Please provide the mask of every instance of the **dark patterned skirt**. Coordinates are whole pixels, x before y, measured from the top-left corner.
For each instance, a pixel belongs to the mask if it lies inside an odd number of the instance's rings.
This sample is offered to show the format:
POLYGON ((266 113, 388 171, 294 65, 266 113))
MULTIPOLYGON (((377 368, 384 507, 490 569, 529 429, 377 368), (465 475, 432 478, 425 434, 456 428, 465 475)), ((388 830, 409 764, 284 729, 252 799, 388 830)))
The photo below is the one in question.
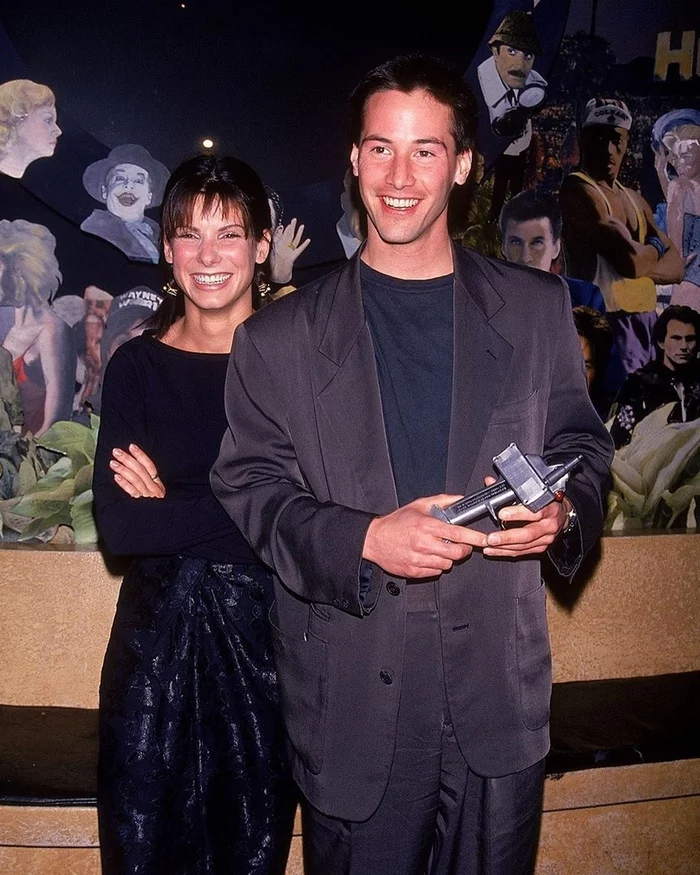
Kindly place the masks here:
POLYGON ((98 806, 103 875, 272 875, 283 874, 291 836, 296 798, 287 768, 267 619, 272 584, 261 566, 215 564, 188 556, 136 560, 125 576, 103 668, 100 692, 100 747, 98 806))

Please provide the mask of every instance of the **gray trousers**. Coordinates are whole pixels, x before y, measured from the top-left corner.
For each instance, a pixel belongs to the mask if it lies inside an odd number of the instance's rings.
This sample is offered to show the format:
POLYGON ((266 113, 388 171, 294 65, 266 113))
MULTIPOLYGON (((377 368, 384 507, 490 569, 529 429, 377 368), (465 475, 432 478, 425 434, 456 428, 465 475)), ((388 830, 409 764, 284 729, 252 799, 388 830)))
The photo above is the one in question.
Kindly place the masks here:
POLYGON ((307 802, 302 803, 305 875, 468 875, 529 875, 533 872, 541 818, 544 777, 544 760, 516 774, 495 778, 483 778, 470 770, 456 743, 445 696, 440 637, 435 594, 433 584, 416 584, 408 587, 409 608, 406 631, 406 657, 399 710, 396 751, 387 790, 376 812, 364 822, 343 821, 322 814, 307 802))

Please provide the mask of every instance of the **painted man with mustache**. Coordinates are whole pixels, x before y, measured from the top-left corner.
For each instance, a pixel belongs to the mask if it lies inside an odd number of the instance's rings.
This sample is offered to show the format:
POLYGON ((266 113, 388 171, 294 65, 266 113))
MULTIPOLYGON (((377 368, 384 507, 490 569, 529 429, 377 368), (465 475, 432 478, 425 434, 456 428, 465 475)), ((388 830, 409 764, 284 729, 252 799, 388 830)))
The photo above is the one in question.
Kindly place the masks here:
POLYGON ((169 173, 165 166, 151 157, 147 150, 138 145, 126 144, 114 148, 107 157, 88 166, 83 174, 83 184, 88 193, 106 206, 106 210, 95 209, 81 224, 81 229, 111 242, 132 260, 157 263, 159 259, 160 228, 156 222, 144 215, 144 210, 159 206, 169 173))
POLYGON ((494 167, 494 190, 490 216, 497 219, 509 188, 511 197, 522 190, 527 150, 533 137, 530 116, 533 108, 540 105, 544 98, 547 82, 533 67, 536 56, 543 54, 531 14, 523 12, 510 12, 502 21, 489 41, 491 56, 480 64, 477 71, 479 83, 488 112, 492 130, 495 135, 511 141, 496 161, 494 167))

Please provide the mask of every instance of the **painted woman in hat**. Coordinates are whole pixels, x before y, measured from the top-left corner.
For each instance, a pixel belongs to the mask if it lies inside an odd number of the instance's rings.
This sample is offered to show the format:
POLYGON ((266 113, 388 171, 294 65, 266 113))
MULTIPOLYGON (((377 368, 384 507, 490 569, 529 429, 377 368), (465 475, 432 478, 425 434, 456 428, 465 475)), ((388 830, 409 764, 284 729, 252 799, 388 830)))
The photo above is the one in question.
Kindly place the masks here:
POLYGON ((284 742, 268 628, 272 581, 211 491, 208 477, 226 427, 224 384, 235 328, 254 311, 253 287, 263 282, 271 241, 270 214, 266 193, 255 171, 237 159, 206 156, 189 160, 174 172, 165 191, 162 217, 165 259, 173 268, 166 296, 144 333, 118 347, 105 372, 94 480, 95 509, 99 531, 110 553, 133 556, 122 587, 103 670, 100 693, 100 754, 98 800, 103 875, 283 875, 290 843, 295 800, 284 757, 284 742))
POLYGON ((82 230, 106 240, 116 246, 132 260, 157 263, 159 259, 160 228, 154 220, 144 215, 144 211, 160 205, 169 173, 164 165, 152 158, 146 149, 138 145, 126 144, 114 148, 107 157, 88 166, 83 175, 83 183, 86 190, 91 196, 106 206, 106 209, 96 209, 80 224, 82 230))

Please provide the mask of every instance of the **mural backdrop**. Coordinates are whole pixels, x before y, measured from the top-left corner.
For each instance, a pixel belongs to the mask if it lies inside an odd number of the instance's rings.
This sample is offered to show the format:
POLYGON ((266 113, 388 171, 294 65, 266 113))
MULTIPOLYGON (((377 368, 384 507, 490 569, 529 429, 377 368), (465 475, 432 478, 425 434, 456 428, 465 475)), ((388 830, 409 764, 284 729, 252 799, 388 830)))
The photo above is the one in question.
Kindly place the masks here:
POLYGON ((222 13, 209 1, 160 9, 157 25, 141 21, 137 39, 121 40, 117 19, 143 12, 132 2, 89 15, 83 28, 60 20, 54 6, 39 0, 30 11, 13 10, 0 28, 0 537, 94 542, 90 487, 103 371, 114 349, 140 331, 161 300, 158 212, 170 166, 205 148, 240 154, 267 178, 275 222, 272 293, 284 293, 351 256, 363 238, 365 218, 347 169, 346 110, 348 90, 365 69, 399 52, 417 50, 438 54, 462 68, 481 105, 477 162, 470 182, 449 209, 454 236, 492 255, 560 273, 569 286, 592 398, 616 443, 608 530, 697 527, 700 514, 700 379, 697 339, 700 329, 700 38, 683 4, 619 1, 613 10, 592 0, 499 0, 475 4, 463 29, 436 19, 417 35, 415 27, 388 29, 379 12, 367 20, 349 12, 345 22, 274 7, 264 23, 244 9, 222 13), (39 50, 50 37, 54 53, 39 50))

